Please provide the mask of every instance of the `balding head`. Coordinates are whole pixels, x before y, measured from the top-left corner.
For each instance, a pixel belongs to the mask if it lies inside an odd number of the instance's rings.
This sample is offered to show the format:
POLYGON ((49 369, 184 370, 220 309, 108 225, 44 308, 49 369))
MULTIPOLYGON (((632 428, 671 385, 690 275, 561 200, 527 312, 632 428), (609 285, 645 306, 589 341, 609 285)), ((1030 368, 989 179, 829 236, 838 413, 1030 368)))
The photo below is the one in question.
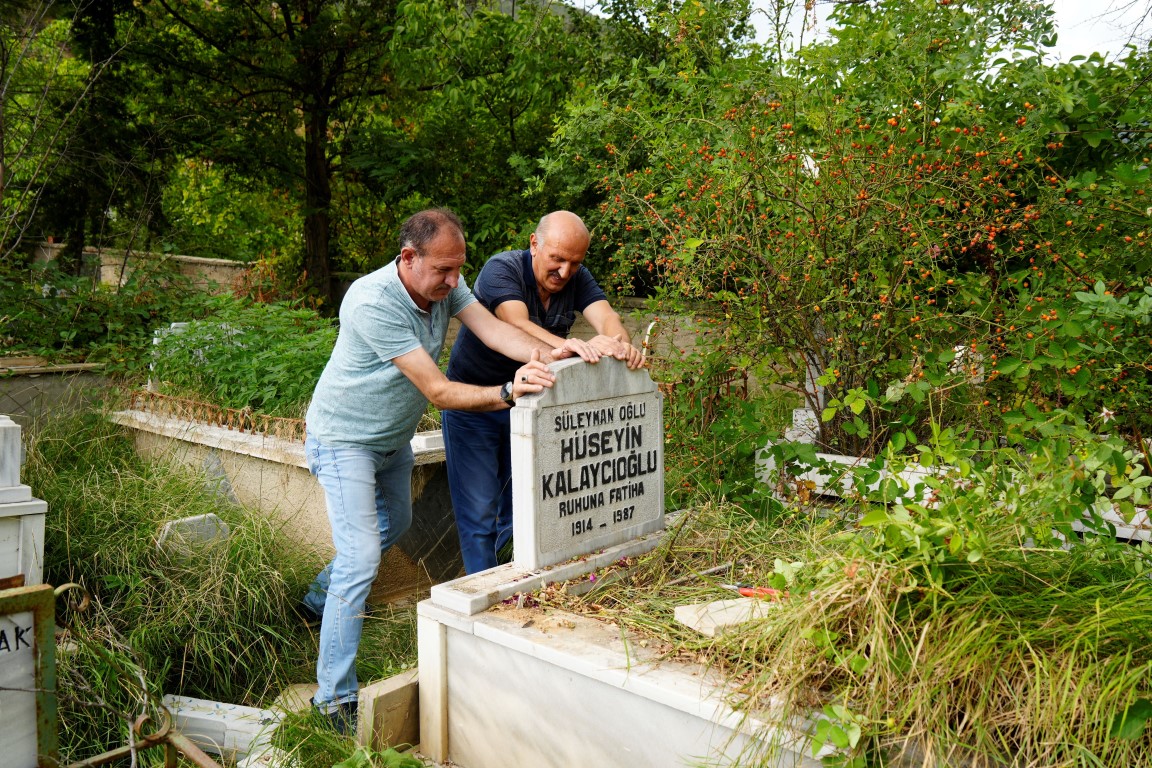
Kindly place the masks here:
POLYGON ((567 242, 573 247, 585 252, 590 244, 590 235, 583 221, 578 215, 566 210, 558 210, 545 215, 539 221, 535 231, 535 235, 538 242, 542 242, 554 240, 567 242))
POLYGON ((542 297, 557 293, 565 287, 571 278, 581 267, 590 243, 589 232, 580 217, 569 211, 555 211, 541 218, 530 240, 534 276, 542 297))

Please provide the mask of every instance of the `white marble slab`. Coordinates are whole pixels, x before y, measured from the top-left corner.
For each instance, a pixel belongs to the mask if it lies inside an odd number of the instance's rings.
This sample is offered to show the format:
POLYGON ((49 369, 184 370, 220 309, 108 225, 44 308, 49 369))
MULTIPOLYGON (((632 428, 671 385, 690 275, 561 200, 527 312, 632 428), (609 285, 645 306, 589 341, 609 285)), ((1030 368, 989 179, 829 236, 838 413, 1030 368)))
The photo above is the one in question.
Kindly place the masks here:
POLYGON ((43 559, 45 520, 48 504, 39 498, 26 501, 0 504, 0 578, 24 574, 26 586, 41 584, 43 577, 43 559))
POLYGON ((7 487, 0 487, 0 504, 6 504, 16 502, 27 501, 32 499, 31 487, 24 485, 16 485, 7 487))
POLYGON ((264 752, 269 745, 273 734, 281 719, 279 714, 271 710, 181 696, 165 695, 162 701, 172 714, 175 728, 204 751, 223 756, 233 760, 254 753, 264 752))
POLYGON ((190 550, 198 545, 226 541, 231 532, 229 526, 214 513, 207 513, 165 522, 157 538, 157 547, 190 550))
POLYGON ((723 600, 678 606, 674 610, 674 620, 709 637, 714 637, 748 622, 766 617, 778 605, 760 598, 745 597, 736 599, 723 600))
MULTIPOLYGON (((109 418, 114 423, 142 431, 199 444, 286 465, 307 468, 304 452, 303 441, 293 441, 269 435, 247 433, 218 426, 169 417, 145 411, 127 410, 112 413, 109 418)), ((416 465, 443 461, 442 437, 437 432, 416 434, 411 442, 416 465)))
POLYGON ((621 628, 565 612, 503 608, 467 618, 471 631, 460 629, 460 615, 451 624, 442 622, 444 608, 420 605, 421 753, 463 768, 596 766, 600 768, 667 768, 705 764, 730 764, 738 757, 757 765, 816 768, 823 753, 811 758, 810 746, 796 728, 775 726, 762 716, 749 715, 730 706, 721 680, 703 667, 662 659, 621 628), (769 745, 784 746, 769 756, 769 745))
MULTIPOLYGON (((870 463, 871 459, 858 457, 817 452, 815 458, 827 464, 827 468, 808 468, 801 471, 790 466, 787 475, 789 484, 807 483, 814 494, 836 497, 850 497, 855 491, 852 469, 870 463)), ((898 478, 909 491, 897 496, 896 501, 902 503, 921 501, 931 493, 924 481, 933 474, 944 475, 946 468, 936 468, 932 470, 918 466, 910 466, 897 473, 883 467, 878 473, 877 479, 867 486, 869 491, 877 491, 882 481, 889 478, 898 478)), ((757 480, 774 488, 778 480, 779 469, 771 452, 773 444, 771 440, 756 454, 757 480)))

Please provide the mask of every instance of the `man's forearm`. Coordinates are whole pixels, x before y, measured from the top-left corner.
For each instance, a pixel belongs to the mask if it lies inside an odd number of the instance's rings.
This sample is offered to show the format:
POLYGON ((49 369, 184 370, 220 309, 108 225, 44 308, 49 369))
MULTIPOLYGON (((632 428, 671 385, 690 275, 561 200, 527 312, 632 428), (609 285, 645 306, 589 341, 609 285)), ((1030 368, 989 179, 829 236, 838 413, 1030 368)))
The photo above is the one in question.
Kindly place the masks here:
POLYGON ((445 380, 432 392, 426 393, 433 405, 442 410, 489 411, 501 410, 508 407, 503 401, 500 394, 501 386, 478 386, 445 380))
POLYGON ((528 361, 531 357, 533 351, 538 351, 542 360, 549 361, 553 359, 552 352, 556 347, 541 340, 512 325, 499 321, 505 326, 506 332, 496 334, 496 338, 485 342, 486 345, 509 358, 522 362, 528 361))
POLYGON ((501 320, 477 303, 460 312, 459 318, 486 346, 512 359, 526 363, 531 357, 532 351, 539 351, 542 360, 549 363, 554 359, 552 355, 554 348, 514 326, 501 320))

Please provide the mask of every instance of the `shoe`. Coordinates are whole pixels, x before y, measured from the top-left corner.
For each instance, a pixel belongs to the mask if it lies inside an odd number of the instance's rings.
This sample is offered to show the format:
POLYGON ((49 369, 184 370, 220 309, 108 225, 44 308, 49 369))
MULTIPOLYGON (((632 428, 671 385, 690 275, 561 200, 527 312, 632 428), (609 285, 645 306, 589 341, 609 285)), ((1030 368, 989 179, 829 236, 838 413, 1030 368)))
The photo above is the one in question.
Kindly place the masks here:
POLYGON ((315 705, 314 699, 310 699, 313 710, 327 719, 337 733, 342 736, 354 736, 357 730, 358 710, 358 701, 354 701, 338 704, 334 710, 322 709, 315 705))
POLYGON ((322 614, 318 613, 308 604, 301 600, 296 605, 296 612, 305 626, 310 629, 315 629, 321 626, 322 620, 322 614))

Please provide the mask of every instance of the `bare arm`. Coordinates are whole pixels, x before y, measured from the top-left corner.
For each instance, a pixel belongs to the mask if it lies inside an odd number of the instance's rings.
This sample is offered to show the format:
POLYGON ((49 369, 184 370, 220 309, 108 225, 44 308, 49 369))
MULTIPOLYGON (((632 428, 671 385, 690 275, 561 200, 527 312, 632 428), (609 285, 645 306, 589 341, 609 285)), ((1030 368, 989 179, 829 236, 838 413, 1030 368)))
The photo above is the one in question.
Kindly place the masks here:
MULTIPOLYGON (((501 386, 476 386, 448 380, 433 360, 423 348, 419 348, 391 360, 404 375, 438 408, 471 411, 493 411, 507 408, 500 395, 501 386)), ((513 383, 513 396, 518 397, 527 394, 538 392, 553 385, 555 377, 541 360, 537 349, 529 353, 529 361, 517 371, 513 383)))
POLYGON ((581 339, 564 339, 531 322, 526 304, 520 301, 509 300, 501 303, 495 310, 496 317, 501 320, 548 344, 553 348, 564 350, 568 353, 578 355, 585 361, 594 363, 598 361, 603 354, 596 347, 581 339))
MULTIPOLYGON (((589 362, 597 362, 601 355, 586 343, 572 344, 562 338, 559 345, 553 345, 521 328, 500 320, 478 302, 457 313, 457 317, 488 347, 512 359, 523 361, 529 360, 532 350, 538 350, 542 360, 547 362, 576 355, 589 362)), ((527 312, 525 308, 525 320, 535 327, 527 318, 527 312)))

